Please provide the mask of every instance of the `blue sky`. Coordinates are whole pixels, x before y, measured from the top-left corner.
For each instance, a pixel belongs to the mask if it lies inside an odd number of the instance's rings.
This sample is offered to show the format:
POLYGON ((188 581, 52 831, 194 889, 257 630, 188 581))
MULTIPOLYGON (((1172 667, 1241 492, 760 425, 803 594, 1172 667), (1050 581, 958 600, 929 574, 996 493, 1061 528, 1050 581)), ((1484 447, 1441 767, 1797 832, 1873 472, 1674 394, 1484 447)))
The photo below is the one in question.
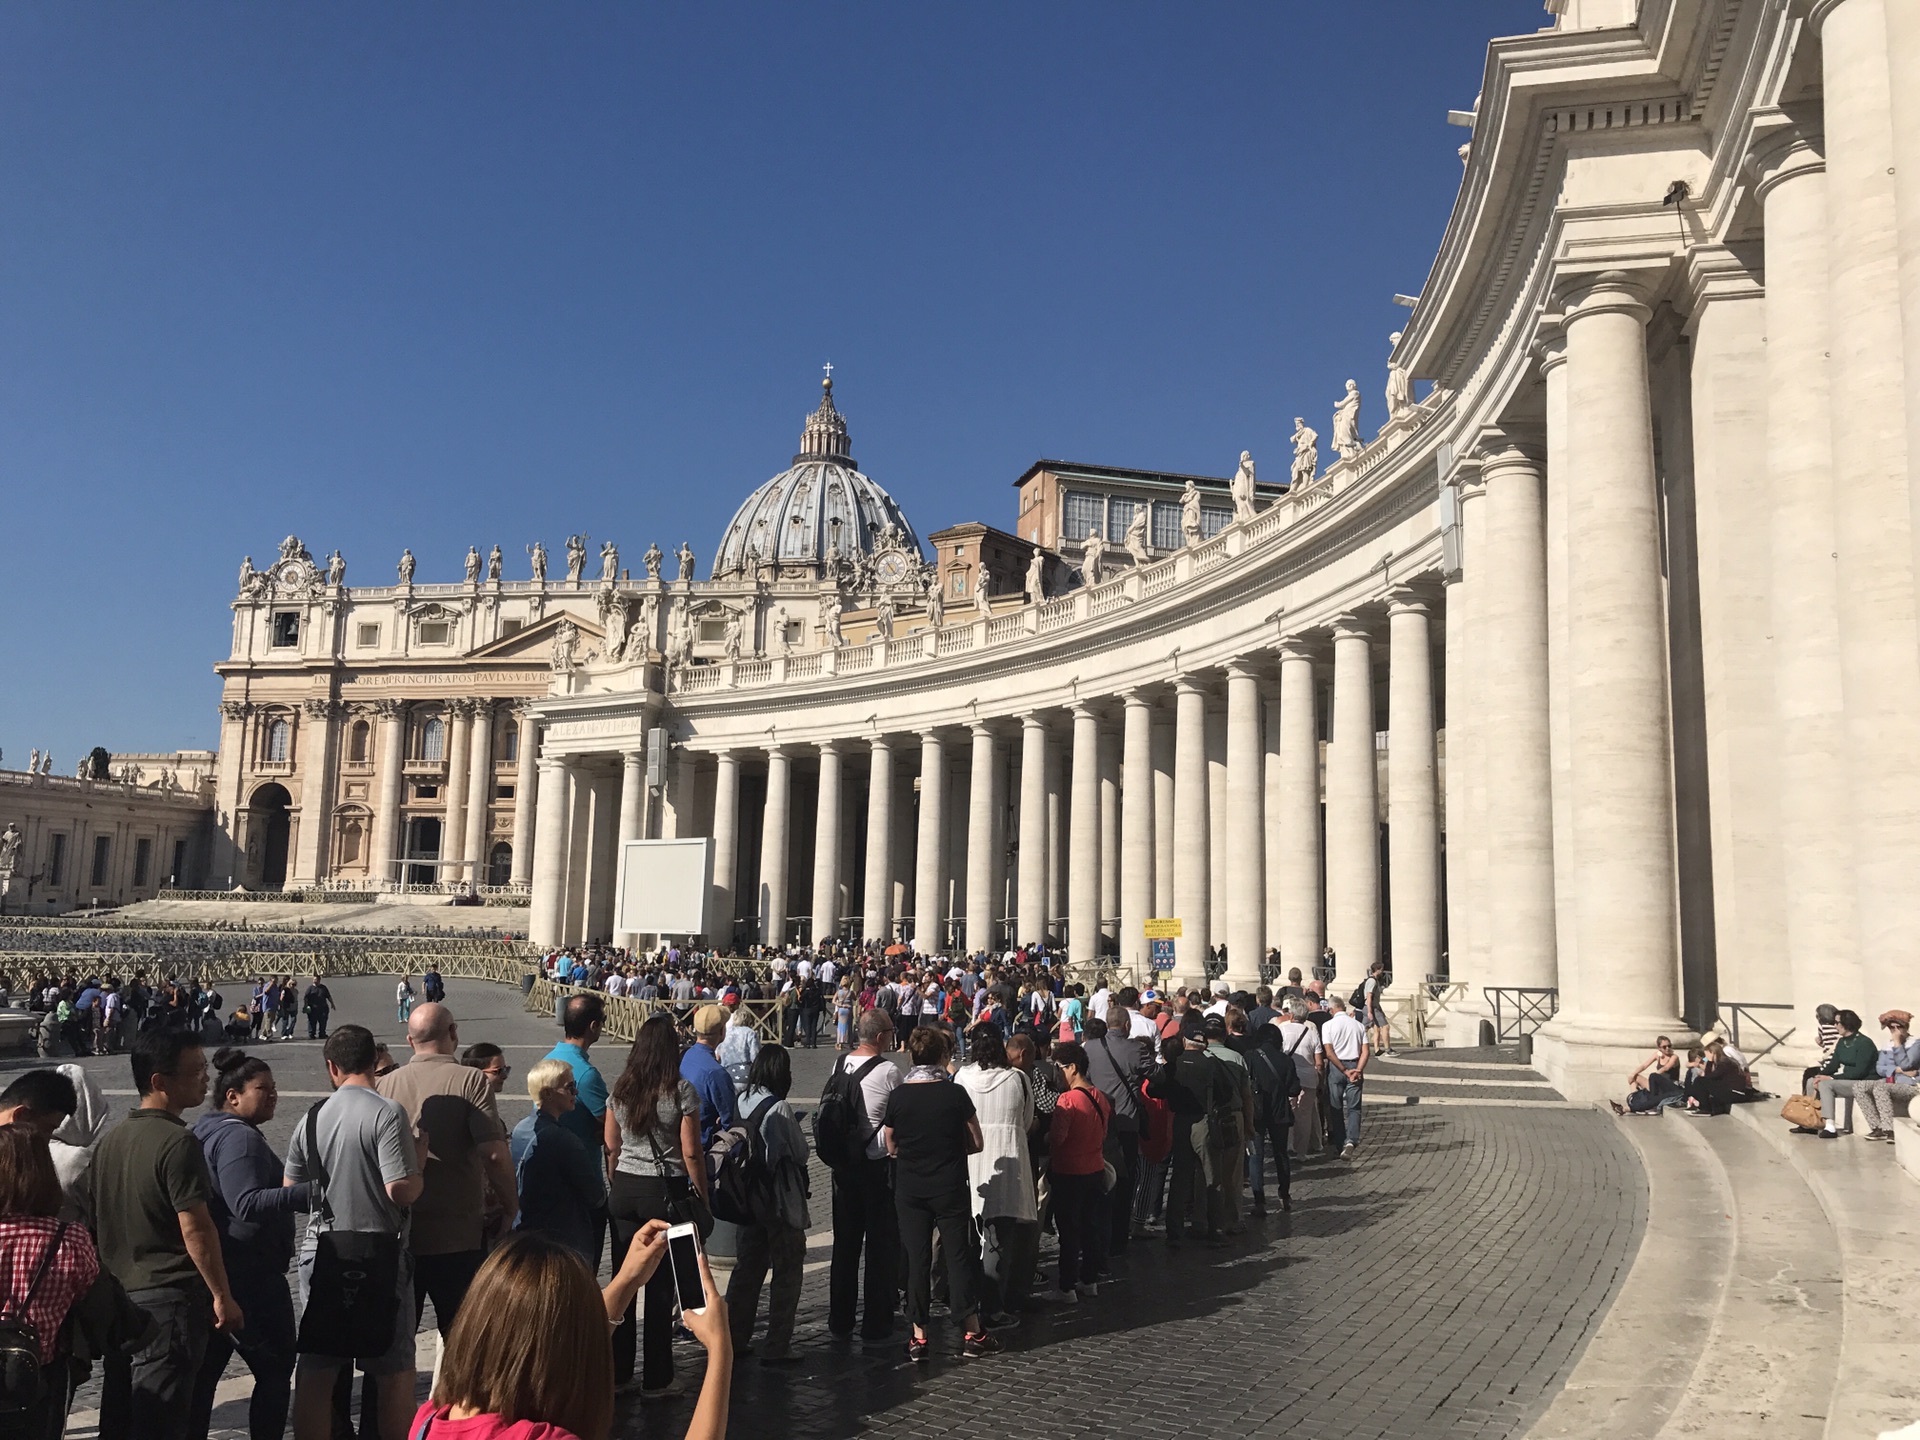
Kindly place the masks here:
POLYGON ((287 532, 347 557, 349 582, 387 583, 403 545, 420 557, 419 580, 456 580, 467 545, 501 543, 522 576, 525 544, 582 529, 638 552, 690 540, 703 568, 738 501, 788 462, 828 359, 861 466, 900 500, 923 534, 964 518, 1009 524, 1012 480, 1039 456, 1227 474, 1243 447, 1278 479, 1294 413, 1322 429, 1349 374, 1377 425, 1388 335, 1406 315, 1389 297, 1420 288, 1461 176, 1445 111, 1472 105, 1488 38, 1546 24, 1539 0, 1270 0, 1246 4, 16 4, 0 8, 0 746, 10 767, 45 745, 68 772, 80 751, 210 746, 240 556, 267 559, 287 532))

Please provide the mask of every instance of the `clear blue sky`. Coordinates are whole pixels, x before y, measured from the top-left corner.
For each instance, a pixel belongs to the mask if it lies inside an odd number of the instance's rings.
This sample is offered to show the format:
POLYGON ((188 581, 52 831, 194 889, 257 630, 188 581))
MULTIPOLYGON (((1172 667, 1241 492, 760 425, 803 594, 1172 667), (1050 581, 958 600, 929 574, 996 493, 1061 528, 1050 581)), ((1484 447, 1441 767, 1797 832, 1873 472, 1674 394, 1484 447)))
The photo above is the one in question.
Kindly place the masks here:
POLYGON ((1473 104, 1488 38, 1546 24, 1539 0, 1267 0, 1244 4, 16 4, 0 7, 0 746, 10 767, 45 745, 68 774, 80 751, 211 746, 237 566, 297 532, 317 556, 341 547, 353 582, 388 583, 403 545, 416 551, 420 580, 456 580, 467 545, 501 543, 522 577, 525 544, 583 529, 637 554, 689 539, 705 570, 721 528, 745 493, 787 464, 829 359, 859 460, 926 533, 967 517, 1008 525, 1013 478, 1039 456, 1227 474, 1243 446, 1277 479, 1296 412, 1323 430, 1346 377, 1359 378, 1376 426, 1395 292, 1420 288, 1462 173, 1444 111, 1473 104))

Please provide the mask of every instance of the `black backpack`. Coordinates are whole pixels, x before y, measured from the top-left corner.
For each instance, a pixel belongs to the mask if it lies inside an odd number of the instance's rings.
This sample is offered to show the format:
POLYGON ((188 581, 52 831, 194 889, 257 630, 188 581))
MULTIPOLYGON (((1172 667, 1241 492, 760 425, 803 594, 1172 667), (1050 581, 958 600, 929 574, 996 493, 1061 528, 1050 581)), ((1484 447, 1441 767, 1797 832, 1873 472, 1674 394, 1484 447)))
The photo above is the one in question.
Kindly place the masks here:
POLYGON ((1297 1070, 1288 1053, 1271 1044, 1258 1044, 1249 1048, 1245 1055, 1253 1085, 1256 1107, 1256 1120, 1264 1126, 1284 1116, 1290 1122, 1293 1102, 1301 1088, 1297 1070))
POLYGON ((832 1169, 850 1169, 866 1157, 866 1146, 873 1132, 864 1101, 863 1081, 875 1067, 888 1062, 885 1056, 875 1055, 851 1073, 844 1065, 835 1069, 823 1088, 820 1103, 813 1116, 815 1148, 821 1160, 832 1169))
POLYGON ((774 1204, 773 1176, 767 1158, 761 1124, 771 1102, 762 1103, 752 1115, 719 1132, 707 1150, 709 1172, 713 1177, 711 1209, 716 1218, 740 1225, 763 1225, 774 1204))
POLYGON ((68 1225, 61 1221, 41 1258, 24 1298, 17 1307, 10 1302, 0 1302, 0 1414, 24 1413, 41 1405, 48 1397, 48 1386, 41 1360, 41 1335, 26 1314, 59 1249, 68 1225))

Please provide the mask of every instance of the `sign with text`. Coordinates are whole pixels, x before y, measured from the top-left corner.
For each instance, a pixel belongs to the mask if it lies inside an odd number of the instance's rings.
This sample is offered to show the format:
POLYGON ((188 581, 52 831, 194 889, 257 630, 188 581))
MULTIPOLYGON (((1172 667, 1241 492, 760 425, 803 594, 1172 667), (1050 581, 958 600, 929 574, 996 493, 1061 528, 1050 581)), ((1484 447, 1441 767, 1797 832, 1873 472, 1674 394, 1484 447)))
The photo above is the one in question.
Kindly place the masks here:
POLYGON ((1182 938, 1182 921, 1178 918, 1149 918, 1144 921, 1144 938, 1151 940, 1168 940, 1182 938))
POLYGON ((1150 942, 1151 958, 1151 968, 1156 971, 1171 971, 1174 967, 1174 945, 1172 939, 1155 939, 1150 942))

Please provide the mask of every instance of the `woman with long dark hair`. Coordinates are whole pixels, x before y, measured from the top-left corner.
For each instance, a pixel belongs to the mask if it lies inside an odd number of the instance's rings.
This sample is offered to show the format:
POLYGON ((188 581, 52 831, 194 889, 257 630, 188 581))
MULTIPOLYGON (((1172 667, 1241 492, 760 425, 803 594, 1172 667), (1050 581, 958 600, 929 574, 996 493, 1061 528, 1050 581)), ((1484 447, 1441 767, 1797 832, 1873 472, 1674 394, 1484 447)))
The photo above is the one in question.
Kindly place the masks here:
MULTIPOLYGON (((701 1099, 692 1084, 680 1078, 680 1035, 671 1017, 656 1014, 642 1025, 612 1090, 605 1120, 604 1143, 610 1160, 609 1205, 613 1238, 612 1264, 619 1268, 638 1232, 649 1221, 671 1219, 690 1191, 707 1201, 709 1181, 700 1136, 701 1099)), ((663 1267, 649 1278, 641 1347, 641 1398, 663 1398, 680 1392, 674 1383, 672 1342, 673 1278, 663 1267)), ((635 1365, 635 1319, 629 1303, 612 1337, 615 1383, 623 1387, 632 1382, 635 1365)))
POLYGON ((5 1280, 0 1300, 9 1314, 23 1317, 33 1325, 39 1342, 41 1399, 28 1408, 0 1417, 0 1435, 9 1440, 56 1440, 63 1432, 73 1388, 72 1365, 58 1343, 68 1313, 98 1280, 101 1270, 92 1240, 84 1226, 57 1219, 64 1197, 45 1137, 26 1125, 0 1126, 0 1274, 5 1280))
POLYGON ((728 1289, 735 1353, 747 1353, 765 1274, 771 1267, 772 1277, 766 1343, 760 1357, 761 1364, 789 1364, 797 1360, 790 1348, 802 1283, 809 1218, 807 1186, 808 1145, 800 1125, 787 1100, 792 1084, 790 1052, 782 1045, 766 1044, 754 1059, 740 1110, 742 1124, 758 1130, 772 1187, 752 1225, 741 1226, 736 1261, 728 1289))

